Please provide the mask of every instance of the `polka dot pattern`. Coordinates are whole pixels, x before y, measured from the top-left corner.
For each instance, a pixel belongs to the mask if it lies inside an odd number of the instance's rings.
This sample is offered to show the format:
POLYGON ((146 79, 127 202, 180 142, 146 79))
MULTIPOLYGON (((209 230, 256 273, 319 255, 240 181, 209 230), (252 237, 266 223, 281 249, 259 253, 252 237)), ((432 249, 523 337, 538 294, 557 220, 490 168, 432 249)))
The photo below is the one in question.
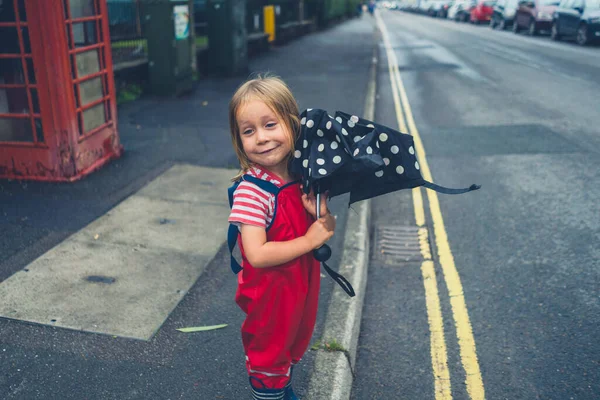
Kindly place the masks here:
POLYGON ((332 118, 322 109, 308 109, 301 114, 301 128, 291 164, 292 172, 302 177, 302 182, 306 182, 304 190, 309 191, 312 184, 318 180, 331 176, 329 194, 333 196, 351 191, 351 202, 396 190, 395 182, 398 188, 414 187, 404 183, 408 180, 416 182, 422 179, 412 136, 398 132, 388 127, 382 126, 353 115, 337 112, 332 118))

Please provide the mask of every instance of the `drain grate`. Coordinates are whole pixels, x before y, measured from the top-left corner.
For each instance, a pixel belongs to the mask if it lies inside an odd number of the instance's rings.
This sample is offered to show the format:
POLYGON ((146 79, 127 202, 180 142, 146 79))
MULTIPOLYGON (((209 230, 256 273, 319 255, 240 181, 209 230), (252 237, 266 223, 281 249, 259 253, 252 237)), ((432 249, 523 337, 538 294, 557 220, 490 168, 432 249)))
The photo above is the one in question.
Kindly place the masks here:
POLYGON ((375 245, 374 257, 387 263, 401 263, 422 261, 423 259, 421 244, 419 240, 419 231, 425 229, 414 226, 380 226, 375 229, 374 245, 375 245))

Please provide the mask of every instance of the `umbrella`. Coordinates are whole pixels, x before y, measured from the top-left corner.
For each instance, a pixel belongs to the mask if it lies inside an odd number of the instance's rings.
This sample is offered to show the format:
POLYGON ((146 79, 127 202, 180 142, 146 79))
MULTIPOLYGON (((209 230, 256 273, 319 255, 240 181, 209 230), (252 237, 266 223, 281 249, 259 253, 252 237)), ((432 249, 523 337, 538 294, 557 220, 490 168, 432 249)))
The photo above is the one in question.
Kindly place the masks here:
MULTIPOLYGON (((305 194, 313 190, 317 197, 317 217, 320 194, 327 192, 330 198, 346 193, 350 194, 350 204, 402 189, 409 189, 421 186, 446 194, 459 194, 479 189, 480 185, 472 185, 468 188, 454 189, 443 187, 423 179, 416 155, 413 137, 382 125, 339 111, 332 117, 323 109, 307 109, 301 115, 301 132, 295 144, 295 152, 291 164, 292 172, 302 177, 305 194)), ((351 285, 340 275, 331 270, 324 262, 330 257, 331 251, 326 245, 315 251, 315 257, 322 262, 326 270, 342 287, 350 296, 354 295, 351 285)))

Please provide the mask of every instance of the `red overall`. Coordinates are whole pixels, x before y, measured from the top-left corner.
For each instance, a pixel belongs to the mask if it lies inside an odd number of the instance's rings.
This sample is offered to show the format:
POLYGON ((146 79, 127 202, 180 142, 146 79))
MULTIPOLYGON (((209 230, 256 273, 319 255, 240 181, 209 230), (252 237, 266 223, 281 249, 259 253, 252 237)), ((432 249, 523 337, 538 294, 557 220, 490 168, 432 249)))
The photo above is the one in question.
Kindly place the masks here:
MULTIPOLYGON (((308 347, 313 331, 316 319, 320 281, 320 265, 311 252, 280 266, 263 268, 254 268, 247 260, 240 237, 239 245, 242 253, 243 269, 238 275, 238 287, 236 295, 236 302, 247 315, 241 329, 243 345, 245 349, 248 374, 261 380, 267 388, 283 388, 289 380, 290 366, 300 360, 308 347)), ((312 217, 307 213, 301 201, 301 191, 299 183, 293 183, 282 187, 276 198, 274 219, 267 233, 267 241, 288 241, 304 235, 313 221, 312 217)))

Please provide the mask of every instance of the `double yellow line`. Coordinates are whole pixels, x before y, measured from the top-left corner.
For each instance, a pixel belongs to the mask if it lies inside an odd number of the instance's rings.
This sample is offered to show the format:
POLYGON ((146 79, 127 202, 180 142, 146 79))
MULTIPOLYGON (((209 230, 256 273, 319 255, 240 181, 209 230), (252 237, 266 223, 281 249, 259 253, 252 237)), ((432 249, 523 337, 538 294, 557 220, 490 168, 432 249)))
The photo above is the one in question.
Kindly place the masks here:
MULTIPOLYGON (((465 301, 461 282, 450 247, 436 191, 426 190, 427 195, 439 261, 448 290, 460 353, 461 360, 466 376, 466 388, 471 400, 482 400, 486 397, 477 357, 476 348, 471 325, 465 301)), ((434 267, 425 226, 424 203, 420 187, 412 190, 416 222, 419 227, 419 238, 421 245, 421 251, 425 259, 421 267, 426 296, 426 304, 431 337, 430 341, 435 393, 435 400, 452 400, 450 376, 448 368, 446 344, 444 336, 443 321, 434 267)), ((379 14, 376 15, 377 24, 382 35, 387 56, 396 114, 400 131, 410 133, 413 137, 423 179, 434 182, 427 162, 424 148, 415 123, 398 67, 398 61, 392 47, 387 29, 379 14)))

